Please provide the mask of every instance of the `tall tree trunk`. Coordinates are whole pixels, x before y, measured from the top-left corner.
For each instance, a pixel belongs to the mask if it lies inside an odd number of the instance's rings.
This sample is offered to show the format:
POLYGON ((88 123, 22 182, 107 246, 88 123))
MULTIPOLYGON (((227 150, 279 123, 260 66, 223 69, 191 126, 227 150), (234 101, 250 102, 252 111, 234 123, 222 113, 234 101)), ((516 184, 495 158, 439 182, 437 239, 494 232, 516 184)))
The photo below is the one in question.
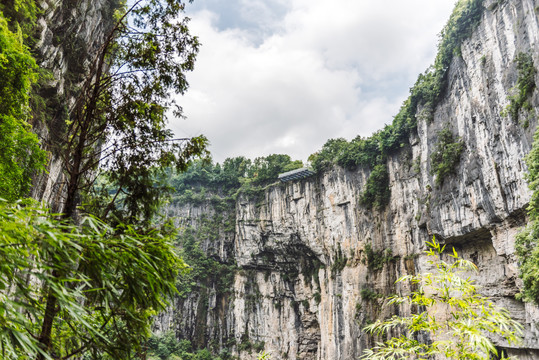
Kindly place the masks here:
MULTIPOLYGON (((54 321, 57 311, 56 307, 57 303, 57 297, 53 294, 51 289, 48 289, 47 301, 43 321, 41 333, 39 337, 40 342, 44 351, 45 351, 50 355, 52 351, 52 330, 54 321)), ((36 360, 45 360, 45 356, 42 354, 38 354, 36 360)), ((56 277, 59 275, 54 270, 52 276, 56 277)))

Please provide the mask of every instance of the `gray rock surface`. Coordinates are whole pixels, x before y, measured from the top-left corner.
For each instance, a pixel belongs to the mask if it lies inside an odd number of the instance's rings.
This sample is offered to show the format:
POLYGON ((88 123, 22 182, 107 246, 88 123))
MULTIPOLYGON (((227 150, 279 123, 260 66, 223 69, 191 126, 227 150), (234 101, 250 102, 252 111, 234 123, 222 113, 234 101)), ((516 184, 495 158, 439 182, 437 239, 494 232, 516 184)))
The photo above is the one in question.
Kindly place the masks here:
POLYGON ((39 91, 47 105, 46 112, 38 115, 33 121, 33 128, 40 138, 42 144, 46 150, 50 151, 50 161, 48 169, 34 180, 31 197, 45 201, 56 211, 60 211, 63 203, 62 196, 65 190, 62 166, 62 160, 57 150, 57 145, 61 143, 64 135, 63 130, 67 116, 67 112, 74 103, 77 95, 77 90, 85 79, 90 67, 105 37, 109 32, 112 26, 110 11, 111 2, 107 0, 42 0, 37 3, 43 11, 38 20, 39 34, 38 41, 34 48, 39 66, 50 74, 39 91))
MULTIPOLYGON (((367 168, 349 171, 338 168, 304 180, 270 186, 258 200, 244 196, 238 197, 234 215, 236 224, 234 233, 221 232, 216 240, 200 239, 205 250, 224 261, 234 261, 238 268, 231 293, 224 296, 209 290, 202 303, 200 294, 194 293, 183 299, 177 299, 169 311, 160 315, 155 325, 159 331, 174 329, 180 338, 197 339, 197 344, 232 348, 241 359, 255 359, 255 353, 240 346, 247 342, 260 344, 277 359, 356 359, 373 340, 361 331, 365 324, 387 314, 376 294, 386 295, 407 290, 393 284, 400 275, 426 271, 425 244, 433 236, 456 247, 464 257, 475 262, 480 269, 475 277, 483 293, 509 309, 513 316, 526 325, 525 342, 512 352, 522 359, 539 358, 539 309, 514 299, 519 287, 518 268, 514 252, 515 235, 526 222, 526 207, 531 195, 525 180, 526 166, 523 159, 530 150, 537 123, 539 92, 533 94, 531 112, 521 112, 518 122, 501 115, 518 77, 514 58, 521 52, 531 53, 535 64, 539 64, 539 0, 485 1, 486 10, 479 26, 461 48, 461 55, 454 58, 448 74, 449 86, 441 102, 434 110, 434 120, 419 120, 417 134, 411 137, 409 146, 388 160, 391 183, 391 200, 384 212, 368 210, 359 205, 359 198, 369 174, 367 168), (462 139, 466 147, 455 173, 438 186, 430 168, 430 156, 437 142, 438 131, 446 127, 462 139), (393 258, 376 269, 367 267, 366 254, 367 244, 375 251, 384 251, 393 258)), ((213 216, 215 212, 209 202, 202 205, 170 205, 169 211, 196 227, 199 216, 213 216)))

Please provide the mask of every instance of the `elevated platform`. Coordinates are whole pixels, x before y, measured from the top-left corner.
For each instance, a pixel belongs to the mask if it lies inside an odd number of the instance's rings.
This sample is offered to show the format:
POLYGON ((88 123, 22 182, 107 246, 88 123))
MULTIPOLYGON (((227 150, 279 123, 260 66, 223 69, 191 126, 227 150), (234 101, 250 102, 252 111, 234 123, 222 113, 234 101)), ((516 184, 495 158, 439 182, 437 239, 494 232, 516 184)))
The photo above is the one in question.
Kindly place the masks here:
POLYGON ((285 182, 302 179, 311 176, 315 174, 315 172, 310 169, 306 167, 305 167, 303 168, 302 168, 283 173, 279 174, 278 178, 281 182, 285 182))

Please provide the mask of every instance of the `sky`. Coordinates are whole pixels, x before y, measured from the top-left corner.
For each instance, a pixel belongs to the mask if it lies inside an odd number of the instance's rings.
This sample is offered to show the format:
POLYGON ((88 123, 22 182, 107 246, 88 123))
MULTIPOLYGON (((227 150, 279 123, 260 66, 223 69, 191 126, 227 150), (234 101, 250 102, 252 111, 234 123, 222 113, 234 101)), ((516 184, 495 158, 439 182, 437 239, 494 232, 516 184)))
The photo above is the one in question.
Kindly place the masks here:
POLYGON ((391 123, 420 73, 434 62, 439 34, 451 13, 456 0, 196 0, 185 8, 191 20, 189 28, 192 34, 197 35, 202 45, 193 71, 187 75, 190 89, 176 100, 183 108, 186 119, 171 121, 170 126, 178 137, 204 135, 208 138, 213 159, 220 162, 229 157, 244 156, 252 159, 273 154, 288 154, 295 160, 306 161, 309 155, 319 150, 328 139, 342 137, 348 140, 360 135, 365 137, 391 123))

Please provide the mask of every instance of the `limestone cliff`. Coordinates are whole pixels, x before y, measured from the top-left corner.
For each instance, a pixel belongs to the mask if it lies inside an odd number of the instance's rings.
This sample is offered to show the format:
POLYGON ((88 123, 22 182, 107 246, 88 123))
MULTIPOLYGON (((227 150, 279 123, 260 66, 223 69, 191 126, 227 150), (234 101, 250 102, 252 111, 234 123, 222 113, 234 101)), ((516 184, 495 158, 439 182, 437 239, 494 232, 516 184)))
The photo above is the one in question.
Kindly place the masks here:
POLYGON ((58 212, 62 203, 63 183, 62 160, 59 156, 58 147, 63 141, 64 129, 68 113, 77 96, 77 92, 87 75, 91 63, 95 58, 100 46, 113 25, 113 12, 119 1, 97 0, 42 0, 37 2, 42 12, 38 19, 36 42, 32 49, 40 66, 45 75, 39 84, 38 93, 43 102, 34 111, 33 127, 39 136, 43 147, 50 152, 51 159, 47 171, 35 180, 31 196, 49 203, 58 212))
POLYGON ((538 91, 530 99, 531 111, 522 110, 518 121, 502 115, 518 77, 515 59, 519 53, 528 53, 539 65, 539 0, 486 1, 480 24, 461 46, 460 56, 455 56, 448 72, 448 86, 442 100, 433 110, 434 117, 419 117, 417 132, 411 135, 409 144, 388 159, 391 196, 388 206, 382 211, 369 210, 358 203, 370 171, 360 167, 353 171, 337 168, 303 180, 270 186, 259 196, 240 195, 231 207, 216 207, 213 201, 170 203, 169 213, 180 217, 183 226, 199 229, 210 220, 219 225, 212 236, 198 232, 197 242, 210 258, 235 266, 233 281, 226 291, 219 290, 215 278, 208 278, 201 291, 178 297, 168 312, 160 315, 156 324, 158 330, 174 329, 178 337, 218 349, 228 348, 242 359, 254 359, 255 350, 265 348, 276 359, 355 359, 372 340, 361 331, 365 324, 385 314, 378 296, 398 292, 394 282, 400 275, 424 271, 427 267, 423 253, 426 241, 434 235, 441 241, 451 244, 480 267, 476 277, 482 292, 510 310, 514 317, 526 325, 524 344, 511 352, 523 359, 539 358, 539 308, 514 300, 519 286, 518 267, 514 253, 514 236, 526 222, 526 206, 531 194, 525 181, 526 167, 523 159, 530 149, 537 125, 538 91), (442 129, 448 129, 463 140, 465 148, 454 174, 438 182, 431 173, 431 157, 442 129), (228 229, 223 219, 231 217, 235 222, 235 229, 228 229))

